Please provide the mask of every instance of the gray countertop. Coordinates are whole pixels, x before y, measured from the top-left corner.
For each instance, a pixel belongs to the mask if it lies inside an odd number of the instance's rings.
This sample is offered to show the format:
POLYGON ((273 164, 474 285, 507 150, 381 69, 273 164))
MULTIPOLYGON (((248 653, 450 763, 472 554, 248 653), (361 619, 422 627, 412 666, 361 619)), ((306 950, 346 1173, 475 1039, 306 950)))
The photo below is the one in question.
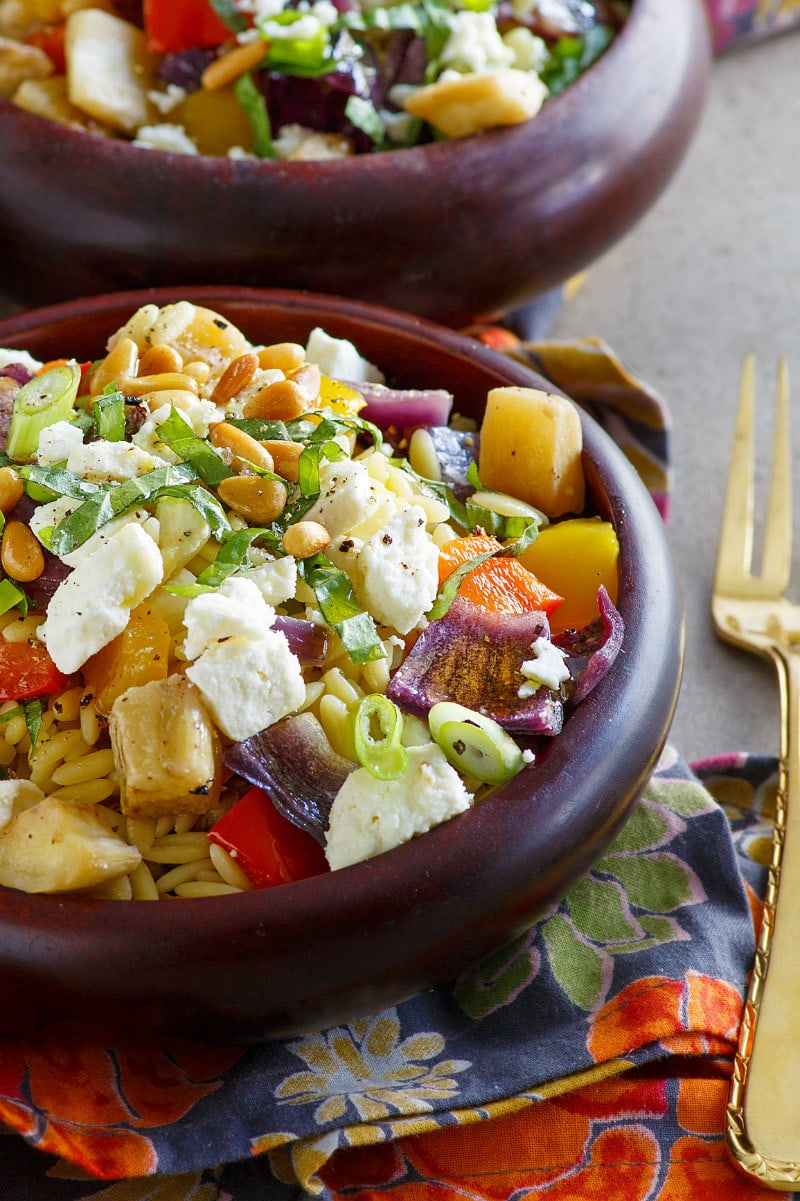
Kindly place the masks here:
MULTIPOLYGON (((659 390, 671 411, 674 487, 669 529, 685 597, 687 640, 685 676, 670 742, 688 759, 740 750, 774 753, 777 748, 777 694, 770 666, 718 642, 710 624, 709 601, 741 358, 750 349, 758 354, 759 393, 767 410, 774 390, 776 357, 784 353, 796 376, 795 395, 800 396, 800 98, 797 82, 800 30, 729 54, 714 64, 707 106, 698 133, 683 166, 657 204, 627 237, 589 269, 581 289, 559 312, 549 334, 560 339, 595 335, 604 338, 633 372, 659 390)), ((796 423, 796 444, 800 448, 800 423, 796 423)))
MULTIPOLYGON (((757 353, 758 398, 765 404, 764 452, 767 456, 777 355, 785 354, 800 399, 800 92, 797 86, 800 32, 794 32, 734 52, 714 63, 707 105, 699 132, 681 169, 660 200, 631 233, 588 271, 582 287, 560 312, 549 334, 561 338, 595 335, 605 339, 633 372, 658 390, 671 411, 674 482, 669 529, 685 597, 687 643, 684 681, 670 741, 687 760, 739 750, 773 753, 777 750, 777 693, 770 665, 717 641, 710 623, 709 604, 741 361, 746 351, 757 353)), ((795 446, 800 450, 800 423, 795 419, 795 446)))

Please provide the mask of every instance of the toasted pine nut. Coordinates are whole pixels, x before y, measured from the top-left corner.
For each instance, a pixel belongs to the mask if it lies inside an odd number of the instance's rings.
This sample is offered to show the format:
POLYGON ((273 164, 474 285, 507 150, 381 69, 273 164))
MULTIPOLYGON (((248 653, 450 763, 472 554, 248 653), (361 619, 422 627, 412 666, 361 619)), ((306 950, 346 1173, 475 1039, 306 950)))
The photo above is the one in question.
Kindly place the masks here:
POLYGON ((330 544, 330 537, 327 530, 320 523, 313 521, 300 521, 288 526, 282 540, 285 553, 297 559, 305 559, 325 549, 330 544))
POLYGON ((140 396, 157 390, 176 389, 187 391, 197 394, 198 386, 196 379, 184 372, 163 372, 158 374, 148 375, 142 375, 126 380, 124 390, 127 395, 140 396))
POLYGON ((287 503, 287 492, 285 487, 278 481, 253 475, 235 475, 222 480, 217 489, 218 494, 225 504, 253 524, 264 526, 268 525, 279 517, 287 503))
POLYGON ((219 406, 224 406, 244 387, 250 382, 258 367, 258 358, 254 353, 248 352, 239 356, 231 361, 216 384, 210 398, 213 403, 219 406))
POLYGON ((184 365, 183 369, 184 373, 188 375, 196 381, 199 386, 203 385, 207 382, 211 371, 210 364, 202 360, 192 360, 184 365))
POLYGON ((22 482, 18 474, 13 468, 8 466, 0 468, 0 512, 7 515, 21 498, 24 490, 22 482))
POLYGON ((216 90, 231 83, 246 72, 256 67, 265 56, 267 48, 264 42, 259 39, 240 44, 220 57, 211 62, 201 75, 201 86, 207 90, 216 90))
POLYGON ((44 569, 44 557, 42 549, 35 536, 23 522, 16 520, 11 520, 6 523, 3 533, 0 559, 3 568, 8 576, 21 583, 32 582, 40 577, 44 569))
POLYGON ((304 448, 301 443, 288 440, 265 440, 263 444, 273 461, 273 470, 283 478, 290 482, 297 482, 299 475, 299 458, 304 448))
POLYGON ((271 369, 282 370, 287 376, 305 363, 305 350, 303 346, 297 343, 289 342, 283 342, 264 347, 257 352, 260 367, 267 370, 271 369))
POLYGON ((197 394, 187 389, 177 388, 164 388, 143 394, 151 413, 166 404, 173 405, 179 410, 188 411, 197 404, 197 394))
POLYGON ((311 407, 301 389, 293 380, 285 379, 266 385, 244 403, 242 412, 244 417, 289 421, 299 417, 311 407))
POLYGON ((243 462, 251 463, 258 467, 271 471, 273 470, 273 458, 263 443, 258 441, 242 430, 226 422, 220 422, 210 427, 209 435, 212 445, 218 448, 225 448, 232 453, 234 460, 232 464, 234 470, 240 470, 243 462))
POLYGON ((321 372, 318 364, 307 363, 292 373, 291 379, 298 387, 310 405, 314 405, 319 400, 321 381, 321 372))
POLYGON ((139 356, 139 351, 137 345, 131 338, 125 337, 118 341, 91 375, 89 383, 91 395, 98 395, 109 383, 115 383, 120 387, 127 386, 128 381, 136 372, 139 356))
POLYGON ((139 365, 139 374, 146 375, 181 372, 184 366, 182 357, 176 349, 168 344, 161 343, 149 347, 142 355, 139 365))

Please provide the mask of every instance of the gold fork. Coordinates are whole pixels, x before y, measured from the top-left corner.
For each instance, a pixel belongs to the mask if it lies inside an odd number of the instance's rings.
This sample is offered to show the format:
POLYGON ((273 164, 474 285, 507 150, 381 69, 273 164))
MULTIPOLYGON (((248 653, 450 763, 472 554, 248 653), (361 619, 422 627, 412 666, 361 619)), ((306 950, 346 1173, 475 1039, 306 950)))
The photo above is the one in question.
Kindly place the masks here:
POLYGON ((754 357, 748 355, 743 364, 738 408, 712 598, 712 616, 719 637, 772 660, 779 680, 781 725, 779 777, 773 845, 762 921, 744 1014, 727 1109, 726 1140, 736 1163, 749 1175, 770 1188, 789 1190, 800 1184, 800 938, 797 926, 800 915, 800 608, 784 597, 791 575, 792 512, 788 374, 784 359, 778 365, 771 478, 764 531, 761 570, 753 574, 755 422, 754 357))

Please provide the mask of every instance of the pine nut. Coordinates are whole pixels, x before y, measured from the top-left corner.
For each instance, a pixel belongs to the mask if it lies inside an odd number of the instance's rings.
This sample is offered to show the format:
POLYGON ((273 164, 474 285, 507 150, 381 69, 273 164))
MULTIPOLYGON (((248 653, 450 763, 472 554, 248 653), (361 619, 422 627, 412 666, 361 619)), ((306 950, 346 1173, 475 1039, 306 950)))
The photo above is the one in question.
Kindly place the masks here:
POLYGON ((22 521, 11 520, 6 523, 3 533, 0 559, 3 569, 10 578, 22 583, 32 582, 40 577, 44 570, 44 556, 41 546, 28 527, 22 521))
POLYGON ((254 417, 269 420, 277 420, 290 421, 300 416, 311 407, 301 389, 293 380, 285 379, 267 385, 246 401, 242 411, 245 418, 254 417))
POLYGON ((24 490, 22 482, 18 474, 13 468, 7 466, 0 468, 0 510, 4 515, 10 512, 21 498, 24 490))
POLYGON ((299 477, 299 458, 304 448, 301 443, 287 440, 265 440, 263 444, 273 461, 273 470, 283 478, 290 482, 297 482, 299 477))
POLYGON ((169 404, 182 411, 189 411, 197 404, 197 395, 193 392, 186 389, 164 388, 143 394, 151 413, 164 405, 169 404))
POLYGON ((210 426, 209 437, 213 446, 229 450, 233 457, 232 467, 239 472, 245 462, 270 471, 274 469, 272 456, 263 443, 258 441, 239 428, 226 422, 221 422, 210 426))
POLYGON ((120 339, 107 355, 90 377, 90 391, 93 396, 101 393, 108 384, 116 383, 121 389, 136 372, 140 352, 135 342, 129 336, 120 339))
POLYGON ((171 346, 162 343, 149 347, 142 356, 139 365, 139 374, 146 375, 181 372, 184 367, 182 357, 178 351, 171 346))
POLYGON ((209 64, 201 76, 201 85, 206 90, 217 90, 233 82, 240 76, 257 66, 265 56, 267 48, 261 38, 253 41, 240 44, 209 64))
POLYGON ((284 533, 282 541, 286 554, 298 559, 305 559, 325 549, 330 544, 330 537, 327 530, 320 523, 313 521, 301 521, 289 526, 284 533))
POLYGON ((307 363, 292 373, 291 380, 295 383, 311 406, 315 406, 319 399, 321 383, 321 372, 318 364, 307 363))
POLYGON ((226 505, 245 518, 249 523, 261 526, 268 526, 282 513, 287 501, 287 493, 285 487, 278 481, 253 475, 236 475, 222 480, 217 489, 219 496, 226 505))
POLYGON ((244 387, 250 382, 258 368, 258 358, 252 351, 239 356, 231 361, 216 384, 210 398, 213 403, 219 406, 225 406, 244 387))
POLYGON ((202 360, 192 360, 184 365, 183 372, 195 380, 198 386, 202 386, 207 382, 211 372, 210 364, 202 360))
POLYGON ((284 342, 261 348, 258 352, 259 367, 266 370, 281 370, 287 375, 296 370, 305 363, 305 348, 298 343, 284 342))
POLYGON ((127 396, 140 396, 153 391, 172 389, 192 392, 195 396, 198 391, 197 381, 191 376, 183 372, 163 372, 158 374, 142 375, 126 380, 123 389, 127 396))

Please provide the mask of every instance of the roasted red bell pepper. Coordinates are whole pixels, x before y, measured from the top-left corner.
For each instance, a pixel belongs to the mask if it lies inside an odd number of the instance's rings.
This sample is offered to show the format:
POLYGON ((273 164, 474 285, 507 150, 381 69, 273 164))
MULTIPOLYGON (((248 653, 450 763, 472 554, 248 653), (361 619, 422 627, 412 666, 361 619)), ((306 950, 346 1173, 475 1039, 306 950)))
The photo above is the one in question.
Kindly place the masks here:
POLYGON ((28 699, 64 689, 70 684, 70 678, 59 671, 45 647, 38 644, 10 642, 0 638, 0 701, 28 699))
POLYGON ((329 870, 323 850, 313 837, 290 822, 275 808, 267 794, 257 787, 253 787, 210 829, 208 837, 229 852, 256 888, 265 888, 317 875, 329 870))
POLYGON ((216 47, 231 37, 231 32, 217 15, 209 0, 144 0, 144 24, 149 50, 159 54, 177 52, 197 47, 216 47))
POLYGON ((28 43, 35 46, 45 52, 51 60, 56 74, 64 74, 66 70, 65 47, 65 22, 60 23, 38 30, 27 38, 28 43))

